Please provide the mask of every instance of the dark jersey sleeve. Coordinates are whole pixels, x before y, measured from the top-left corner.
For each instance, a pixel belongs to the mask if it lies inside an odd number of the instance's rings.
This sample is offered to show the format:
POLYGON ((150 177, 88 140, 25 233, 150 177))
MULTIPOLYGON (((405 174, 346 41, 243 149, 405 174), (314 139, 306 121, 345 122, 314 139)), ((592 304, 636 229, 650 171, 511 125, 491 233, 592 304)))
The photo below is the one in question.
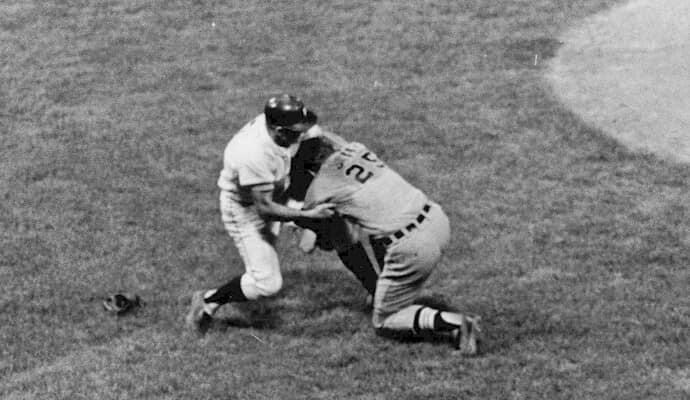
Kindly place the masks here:
POLYGON ((304 201, 307 190, 313 179, 313 174, 311 171, 310 165, 314 157, 314 153, 317 149, 318 142, 313 139, 303 141, 295 155, 291 160, 290 179, 290 185, 287 191, 288 197, 299 201, 304 201))

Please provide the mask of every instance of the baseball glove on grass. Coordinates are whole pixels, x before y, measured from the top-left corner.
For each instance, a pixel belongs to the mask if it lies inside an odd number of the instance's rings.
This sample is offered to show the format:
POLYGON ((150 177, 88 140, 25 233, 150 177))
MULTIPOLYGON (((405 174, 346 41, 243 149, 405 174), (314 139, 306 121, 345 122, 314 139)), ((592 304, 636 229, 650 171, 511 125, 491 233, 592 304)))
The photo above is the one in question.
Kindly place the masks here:
POLYGON ((134 294, 128 293, 117 293, 110 296, 103 301, 103 306, 106 311, 118 315, 123 314, 141 306, 142 302, 139 296, 134 294))

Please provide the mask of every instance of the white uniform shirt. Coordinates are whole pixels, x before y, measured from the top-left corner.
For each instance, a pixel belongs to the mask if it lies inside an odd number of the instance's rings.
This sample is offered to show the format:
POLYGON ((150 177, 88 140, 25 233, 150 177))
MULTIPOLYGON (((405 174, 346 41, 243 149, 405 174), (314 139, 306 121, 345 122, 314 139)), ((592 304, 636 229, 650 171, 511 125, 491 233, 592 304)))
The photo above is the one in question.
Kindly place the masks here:
POLYGON ((291 159, 297 152, 300 141, 320 135, 321 129, 316 125, 302 135, 299 141, 286 148, 280 146, 274 142, 268 131, 264 114, 261 114, 240 129, 238 133, 234 135, 225 148, 223 160, 223 165, 218 182, 220 189, 229 192, 233 199, 247 205, 252 204, 251 187, 258 185, 272 185, 276 194, 280 194, 288 187, 291 159))

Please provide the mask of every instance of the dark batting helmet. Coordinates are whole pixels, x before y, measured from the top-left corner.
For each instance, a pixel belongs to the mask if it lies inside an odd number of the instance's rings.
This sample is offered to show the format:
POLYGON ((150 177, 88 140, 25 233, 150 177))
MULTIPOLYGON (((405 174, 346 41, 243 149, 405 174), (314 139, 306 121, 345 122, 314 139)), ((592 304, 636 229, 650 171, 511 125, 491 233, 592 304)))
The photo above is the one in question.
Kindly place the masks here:
POLYGON ((268 124, 277 127, 298 131, 303 131, 308 129, 317 122, 317 115, 313 112, 307 109, 299 98, 286 94, 272 97, 265 103, 264 112, 268 124))

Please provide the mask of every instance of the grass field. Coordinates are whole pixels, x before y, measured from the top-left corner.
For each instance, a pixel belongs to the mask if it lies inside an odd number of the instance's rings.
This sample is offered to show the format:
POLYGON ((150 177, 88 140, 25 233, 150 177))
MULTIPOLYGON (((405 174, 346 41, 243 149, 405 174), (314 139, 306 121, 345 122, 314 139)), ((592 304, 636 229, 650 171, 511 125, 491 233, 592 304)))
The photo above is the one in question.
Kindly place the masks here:
POLYGON ((0 2, 0 399, 686 399, 690 392, 690 222, 689 213, 690 167, 627 151, 560 105, 542 75, 559 47, 559 34, 581 18, 620 3, 614 0, 314 1, 45 0, 0 2), (452 246, 430 282, 427 294, 484 316, 485 346, 481 357, 462 359, 441 343, 400 343, 377 337, 370 326, 364 291, 330 253, 302 256, 294 247, 295 235, 286 230, 280 244, 285 283, 283 293, 268 302, 223 310, 220 320, 203 340, 182 335, 182 321, 192 290, 217 285, 242 270, 241 262, 220 221, 215 184, 225 143, 242 124, 257 114, 268 96, 284 91, 298 94, 319 113, 323 126, 371 146, 382 158, 444 206, 453 226, 452 246), (101 298, 122 289, 141 294, 147 305, 133 314, 116 318, 101 311, 101 298))

